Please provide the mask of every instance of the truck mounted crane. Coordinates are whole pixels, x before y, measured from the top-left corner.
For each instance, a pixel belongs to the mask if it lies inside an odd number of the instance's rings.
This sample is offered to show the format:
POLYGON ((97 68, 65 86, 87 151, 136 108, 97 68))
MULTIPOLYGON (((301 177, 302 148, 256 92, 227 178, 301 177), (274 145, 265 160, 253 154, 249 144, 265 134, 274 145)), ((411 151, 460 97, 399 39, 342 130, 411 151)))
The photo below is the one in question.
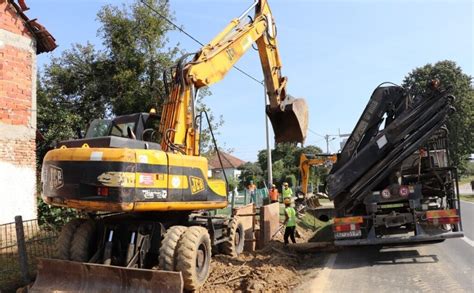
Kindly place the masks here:
POLYGON ((242 221, 235 217, 213 216, 209 211, 228 207, 226 181, 208 178, 208 162, 200 153, 200 130, 207 113, 195 113, 195 99, 200 88, 211 85, 221 80, 232 67, 253 44, 257 45, 269 101, 266 112, 272 123, 276 142, 303 142, 306 136, 308 113, 305 100, 293 98, 286 93, 287 78, 281 75, 281 62, 277 45, 275 24, 267 0, 256 0, 240 17, 233 19, 229 25, 197 53, 186 55, 179 59, 171 74, 172 79, 167 85, 168 98, 164 101, 161 116, 154 113, 139 113, 116 117, 110 120, 94 120, 89 126, 85 138, 60 142, 57 148, 48 152, 44 158, 42 169, 42 200, 51 205, 77 209, 89 213, 87 219, 75 219, 63 227, 56 246, 56 259, 40 260, 38 275, 32 291, 145 291, 195 290, 200 287, 208 277, 212 250, 235 256, 243 251, 244 237, 242 221), (256 12, 248 23, 243 19, 253 8, 256 12))

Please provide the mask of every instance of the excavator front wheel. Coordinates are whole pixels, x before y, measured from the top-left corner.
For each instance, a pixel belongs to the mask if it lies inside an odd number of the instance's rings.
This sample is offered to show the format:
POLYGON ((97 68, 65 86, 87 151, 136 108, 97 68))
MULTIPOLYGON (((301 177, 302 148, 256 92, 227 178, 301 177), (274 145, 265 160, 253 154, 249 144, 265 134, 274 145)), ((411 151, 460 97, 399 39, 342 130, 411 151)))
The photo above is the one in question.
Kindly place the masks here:
POLYGON ((180 240, 178 241, 176 269, 182 273, 184 283, 184 287, 186 290, 193 291, 202 286, 208 277, 211 258, 211 243, 209 233, 205 228, 198 226, 190 226, 183 234, 180 240))
POLYGON ((242 220, 236 217, 234 217, 229 224, 229 239, 222 243, 222 251, 227 255, 235 257, 242 253, 244 248, 245 237, 242 220))

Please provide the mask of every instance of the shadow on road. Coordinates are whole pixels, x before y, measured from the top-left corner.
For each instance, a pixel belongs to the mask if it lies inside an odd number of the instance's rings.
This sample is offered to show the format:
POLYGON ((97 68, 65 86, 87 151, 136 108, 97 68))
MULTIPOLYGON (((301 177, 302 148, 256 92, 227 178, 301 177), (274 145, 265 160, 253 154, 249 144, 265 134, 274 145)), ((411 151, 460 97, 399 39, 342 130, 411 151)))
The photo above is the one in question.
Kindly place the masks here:
POLYGON ((361 267, 386 265, 409 264, 424 264, 437 263, 439 260, 437 255, 425 255, 420 253, 419 250, 414 247, 392 247, 370 246, 361 246, 359 247, 348 247, 339 252, 334 266, 335 269, 351 269, 361 267))

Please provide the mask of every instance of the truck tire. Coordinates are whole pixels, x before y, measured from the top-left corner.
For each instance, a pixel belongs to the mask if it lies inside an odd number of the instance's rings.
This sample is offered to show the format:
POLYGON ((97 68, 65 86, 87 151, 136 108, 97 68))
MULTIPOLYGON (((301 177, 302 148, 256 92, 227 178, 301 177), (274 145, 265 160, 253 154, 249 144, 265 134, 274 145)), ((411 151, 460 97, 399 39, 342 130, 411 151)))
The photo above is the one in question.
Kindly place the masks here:
POLYGON ((176 271, 176 262, 177 248, 178 242, 184 232, 186 231, 187 227, 183 226, 177 226, 173 226, 168 229, 167 230, 161 243, 159 251, 159 265, 160 269, 170 271, 176 271))
POLYGON ((229 239, 222 243, 222 252, 227 255, 234 257, 238 256, 239 254, 243 252, 245 240, 245 236, 244 231, 242 220, 235 216, 229 223, 229 239))
POLYGON ((191 226, 183 233, 181 238, 178 242, 176 267, 178 271, 181 271, 184 283, 184 290, 193 291, 202 286, 208 277, 211 258, 211 243, 209 233, 205 228, 198 226, 191 226))
POLYGON ((83 219, 73 219, 64 225, 61 230, 60 234, 56 242, 55 253, 55 258, 63 260, 70 260, 70 252, 71 244, 74 234, 77 229, 84 221, 83 219))
POLYGON ((95 234, 95 224, 93 220, 88 220, 80 225, 77 229, 73 238, 70 253, 70 258, 72 261, 83 262, 87 262, 91 257, 93 253, 92 246, 94 242, 95 234))

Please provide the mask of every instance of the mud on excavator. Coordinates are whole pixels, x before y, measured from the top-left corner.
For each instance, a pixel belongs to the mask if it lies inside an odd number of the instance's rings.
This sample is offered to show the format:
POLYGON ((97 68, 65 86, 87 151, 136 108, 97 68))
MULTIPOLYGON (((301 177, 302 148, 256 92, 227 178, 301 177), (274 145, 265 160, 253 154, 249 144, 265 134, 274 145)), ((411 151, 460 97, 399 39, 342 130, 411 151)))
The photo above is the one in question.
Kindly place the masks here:
POLYGON ((235 19, 217 36, 196 54, 182 56, 172 70, 172 80, 167 86, 168 97, 164 102, 161 116, 154 113, 139 113, 117 117, 110 120, 95 120, 90 124, 85 138, 60 142, 57 148, 46 153, 42 168, 42 200, 51 205, 72 208, 86 212, 88 218, 72 220, 63 227, 57 242, 56 259, 40 260, 37 278, 31 291, 171 291, 194 290, 200 287, 208 277, 211 253, 216 251, 235 256, 242 252, 244 243, 243 224, 238 218, 212 215, 210 211, 227 207, 227 181, 207 178, 208 160, 200 155, 200 128, 207 117, 207 113, 195 113, 194 101, 200 88, 220 81, 245 52, 256 42, 258 48, 269 101, 266 111, 272 123, 276 142, 303 142, 306 136, 308 111, 304 99, 294 99, 286 93, 286 77, 281 75, 281 63, 277 46, 275 23, 266 0, 258 0, 239 17, 235 19), (248 23, 243 20, 253 8, 256 13, 248 23))

